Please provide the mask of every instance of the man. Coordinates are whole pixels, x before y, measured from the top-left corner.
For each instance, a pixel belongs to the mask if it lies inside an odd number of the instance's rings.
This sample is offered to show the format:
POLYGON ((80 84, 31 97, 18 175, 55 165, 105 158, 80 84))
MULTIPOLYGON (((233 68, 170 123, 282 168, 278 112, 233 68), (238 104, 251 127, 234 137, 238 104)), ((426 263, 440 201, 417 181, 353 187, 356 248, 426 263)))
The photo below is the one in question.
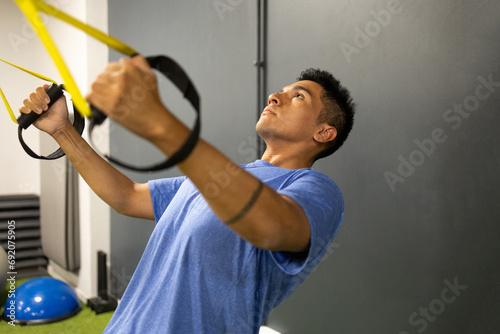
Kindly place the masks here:
MULTIPOLYGON (((317 265, 338 230, 343 214, 343 201, 339 189, 329 178, 311 169, 314 160, 331 154, 341 146, 352 127, 354 107, 348 91, 327 72, 311 69, 302 73, 299 81, 270 96, 255 129, 268 145, 262 159, 239 167, 201 138, 190 156, 177 165, 186 177, 150 181, 146 184, 137 184, 122 174, 95 153, 69 123, 65 103, 62 98, 35 123, 38 128, 50 134, 59 144, 78 171, 94 191, 117 212, 130 216, 156 220, 157 224, 137 268, 105 333, 256 333, 271 310, 288 297, 317 265), (226 180, 224 187, 216 186, 215 178, 223 173, 226 180)), ((89 102, 126 128, 149 141, 168 156, 175 153, 189 135, 189 129, 176 119, 161 102, 153 73, 143 57, 135 57, 110 64, 95 82, 87 98, 89 102), (134 88, 143 90, 141 103, 126 103, 134 88)), ((19 110, 24 113, 46 111, 49 100, 44 88, 39 86, 19 110)))

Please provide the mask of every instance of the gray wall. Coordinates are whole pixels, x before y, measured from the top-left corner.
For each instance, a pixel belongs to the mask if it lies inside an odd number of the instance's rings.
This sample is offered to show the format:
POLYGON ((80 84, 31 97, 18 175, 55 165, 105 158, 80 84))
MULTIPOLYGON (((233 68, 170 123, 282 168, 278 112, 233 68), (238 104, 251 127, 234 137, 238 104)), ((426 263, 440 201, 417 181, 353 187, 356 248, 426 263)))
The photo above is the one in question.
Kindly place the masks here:
MULTIPOLYGON (((344 192, 346 206, 345 220, 329 256, 295 294, 270 317, 269 325, 286 333, 497 333, 500 323, 498 319, 500 301, 498 258, 499 254, 500 210, 496 203, 500 197, 498 170, 500 166, 499 131, 500 86, 484 100, 476 99, 476 87, 491 74, 496 82, 500 82, 499 59, 500 3, 492 1, 401 1, 394 12, 380 24, 370 12, 387 11, 391 1, 371 1, 368 6, 359 1, 318 1, 310 2, 274 0, 269 3, 269 89, 275 91, 304 67, 315 66, 330 70, 350 88, 359 106, 356 123, 350 138, 339 152, 316 167, 333 178, 344 192), (454 283, 468 287, 457 296, 445 291, 443 297, 448 303, 441 301, 445 280, 454 283), (448 109, 464 103, 473 111, 463 116, 448 109), (388 171, 399 177, 391 190, 385 176, 388 171), (402 168, 400 158, 419 166, 402 168), (427 154, 414 142, 425 142, 427 154), (367 29, 364 40, 357 31, 367 29), (435 135, 434 144, 429 141, 434 131, 435 135)), ((479 95, 487 95, 488 91, 481 87, 479 95)))
MULTIPOLYGON (((256 145, 255 124, 257 119, 256 102, 256 70, 253 64, 256 56, 256 3, 241 2, 235 6, 226 7, 226 11, 216 11, 212 1, 157 1, 109 0, 109 32, 133 47, 144 55, 165 54, 177 61, 186 71, 195 84, 201 98, 202 127, 201 135, 236 162, 245 163, 256 158, 256 145)), ((111 281, 113 292, 121 296, 141 256, 155 223, 125 217, 112 212, 111 220, 111 281)), ((120 128, 112 125, 110 140, 111 154, 137 165, 142 165, 163 160, 161 154, 147 144, 120 128)), ((164 103, 190 127, 194 118, 194 110, 166 80, 162 80, 161 89, 164 103)), ((181 175, 177 169, 164 172, 142 174, 123 171, 137 182, 146 182, 151 179, 181 175)), ((121 56, 112 52, 111 61, 121 56)))
MULTIPOLYGON (((331 71, 351 90, 358 105, 357 121, 350 138, 339 152, 314 166, 336 181, 345 194, 346 210, 343 226, 320 266, 292 296, 272 313, 268 325, 285 333, 496 333, 499 326, 500 296, 498 260, 500 227, 500 209, 496 203, 500 196, 498 170, 500 166, 499 138, 500 85, 484 86, 485 79, 500 83, 499 60, 500 3, 492 1, 389 1, 326 1, 271 0, 269 4, 268 83, 270 93, 294 81, 299 72, 306 67, 320 67, 331 71)), ((256 1, 220 1, 237 4, 219 16, 212 1, 115 1, 110 1, 110 32, 147 54, 165 53, 178 60, 194 80, 202 96, 203 120, 202 135, 230 157, 241 163, 255 158, 252 139, 255 120, 255 71, 251 64, 255 57, 256 1)), ((115 292, 120 293, 139 259, 153 224, 112 215, 112 267, 115 292)), ((133 147, 128 134, 116 128, 111 135, 111 144, 116 155, 144 159, 133 147)), ((150 175, 131 175, 137 180, 176 175, 176 171, 150 175)))

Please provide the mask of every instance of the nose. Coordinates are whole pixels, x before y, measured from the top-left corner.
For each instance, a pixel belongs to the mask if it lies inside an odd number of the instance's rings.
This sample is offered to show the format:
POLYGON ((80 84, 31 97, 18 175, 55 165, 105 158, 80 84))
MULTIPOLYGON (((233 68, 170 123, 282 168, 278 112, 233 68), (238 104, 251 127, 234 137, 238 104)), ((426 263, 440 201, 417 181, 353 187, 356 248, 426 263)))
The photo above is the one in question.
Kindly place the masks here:
POLYGON ((281 103, 281 101, 278 94, 276 93, 272 93, 274 94, 270 94, 268 98, 268 105, 274 104, 275 105, 280 105, 281 103))

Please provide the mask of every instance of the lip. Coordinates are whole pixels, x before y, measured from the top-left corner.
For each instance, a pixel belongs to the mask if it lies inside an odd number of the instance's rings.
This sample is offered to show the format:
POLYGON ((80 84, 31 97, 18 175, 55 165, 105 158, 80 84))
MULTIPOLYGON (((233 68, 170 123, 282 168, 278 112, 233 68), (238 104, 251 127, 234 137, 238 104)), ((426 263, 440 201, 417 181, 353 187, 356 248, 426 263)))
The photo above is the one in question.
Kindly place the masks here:
POLYGON ((276 114, 270 107, 266 107, 263 111, 262 113, 263 115, 265 114, 269 114, 276 115, 276 114))

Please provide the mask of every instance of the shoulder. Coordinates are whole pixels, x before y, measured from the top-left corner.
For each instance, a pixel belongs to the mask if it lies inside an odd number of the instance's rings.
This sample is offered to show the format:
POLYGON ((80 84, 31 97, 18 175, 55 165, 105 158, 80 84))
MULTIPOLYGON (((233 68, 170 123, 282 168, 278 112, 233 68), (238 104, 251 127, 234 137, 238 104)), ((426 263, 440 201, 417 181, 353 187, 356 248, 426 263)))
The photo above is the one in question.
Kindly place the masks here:
POLYGON ((288 197, 295 201, 303 208, 310 220, 316 221, 329 221, 333 216, 335 221, 340 221, 342 217, 344 209, 344 202, 342 194, 336 183, 329 177, 319 172, 312 169, 301 169, 292 174, 277 192, 288 197))
POLYGON ((283 185, 283 189, 291 187, 297 187, 309 193, 316 193, 321 196, 327 194, 338 196, 342 197, 340 188, 337 185, 331 178, 311 168, 301 169, 297 170, 288 178, 287 183, 283 185))

